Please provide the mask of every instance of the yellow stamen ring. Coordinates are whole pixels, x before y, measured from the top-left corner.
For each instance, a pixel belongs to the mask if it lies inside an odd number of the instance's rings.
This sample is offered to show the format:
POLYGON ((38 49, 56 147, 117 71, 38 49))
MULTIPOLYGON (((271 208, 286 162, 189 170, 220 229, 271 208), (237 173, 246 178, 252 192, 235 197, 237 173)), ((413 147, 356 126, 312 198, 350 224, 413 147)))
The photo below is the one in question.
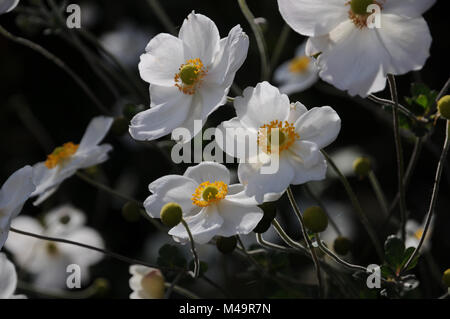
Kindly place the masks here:
POLYGON ((179 73, 175 74, 174 81, 175 81, 175 85, 179 90, 185 94, 191 95, 195 94, 197 88, 201 87, 202 80, 206 75, 208 71, 204 66, 200 58, 186 60, 185 64, 181 65, 179 69, 179 73))
POLYGON ((227 184, 221 181, 216 181, 212 183, 208 181, 202 183, 198 186, 193 194, 191 199, 194 205, 201 207, 206 207, 213 203, 217 202, 225 198, 228 192, 228 188, 227 184))
POLYGON ((302 73, 306 72, 310 63, 310 58, 306 56, 300 56, 302 57, 297 57, 290 61, 289 66, 289 71, 292 73, 302 73))
POLYGON ((47 156, 47 160, 45 162, 45 166, 49 169, 51 169, 55 167, 60 164, 62 164, 68 160, 71 156, 75 154, 79 146, 79 145, 75 144, 71 142, 66 143, 61 147, 57 147, 51 154, 47 156))
POLYGON ((300 136, 295 131, 295 126, 287 121, 284 122, 276 120, 262 126, 261 126, 258 132, 258 144, 264 152, 268 154, 275 153, 280 153, 284 150, 289 148, 300 136), (278 132, 278 141, 272 141, 272 136, 278 132), (275 149, 271 149, 272 146, 276 146, 275 149))

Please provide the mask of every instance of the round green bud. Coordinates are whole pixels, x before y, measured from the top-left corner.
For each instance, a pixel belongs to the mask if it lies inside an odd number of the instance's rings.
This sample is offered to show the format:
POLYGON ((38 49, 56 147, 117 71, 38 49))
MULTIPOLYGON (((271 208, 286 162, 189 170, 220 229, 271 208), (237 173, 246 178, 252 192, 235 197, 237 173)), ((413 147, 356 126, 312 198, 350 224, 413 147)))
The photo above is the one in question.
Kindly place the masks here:
POLYGON ((258 206, 263 210, 264 216, 253 230, 253 232, 258 233, 265 233, 270 227, 273 220, 276 216, 277 211, 276 208, 275 202, 266 202, 258 206))
POLYGON ((340 236, 336 238, 333 244, 333 248, 336 253, 342 256, 343 256, 347 255, 350 250, 351 244, 350 240, 348 238, 341 236, 340 236))
POLYGON ((363 177, 367 176, 370 172, 372 168, 371 167, 371 163, 369 158, 363 157, 358 157, 353 163, 353 169, 356 175, 363 177))
POLYGON ((144 105, 139 104, 137 105, 129 103, 125 105, 122 111, 123 116, 125 116, 129 121, 137 114, 147 109, 146 108, 144 105))
POLYGON ((373 0, 352 0, 350 4, 352 12, 359 15, 364 15, 368 13, 367 11, 367 7, 371 4, 373 4, 373 0))
POLYGON ((124 117, 119 117, 115 119, 111 127, 111 131, 114 135, 118 136, 122 136, 128 132, 129 124, 129 120, 124 117))
POLYGON ((180 223, 182 219, 182 209, 180 205, 176 203, 172 202, 165 204, 162 208, 160 213, 160 217, 163 224, 169 227, 174 227, 180 223))
POLYGON ((228 254, 232 252, 233 252, 237 245, 237 240, 235 236, 231 236, 233 237, 218 237, 216 241, 216 245, 219 251, 224 254, 228 254))
POLYGON ((140 219, 141 211, 141 206, 134 202, 129 201, 122 208, 122 214, 123 218, 129 222, 136 222, 140 219))
POLYGON ((183 83, 187 85, 191 85, 195 83, 195 82, 198 77, 198 69, 195 65, 191 64, 185 64, 181 69, 179 75, 183 83))
POLYGON ((442 281, 446 287, 450 288, 450 268, 446 270, 443 275, 442 280, 442 281))
POLYGON ((202 197, 205 201, 210 201, 208 200, 214 199, 219 192, 219 190, 214 186, 208 186, 203 190, 202 197))
POLYGON ((438 101, 438 109, 441 116, 442 117, 448 120, 450 120, 450 95, 447 95, 443 97, 438 101))
POLYGON ((317 206, 312 206, 305 210, 303 214, 304 223, 307 229, 314 233, 318 233, 322 232, 327 228, 328 224, 328 218, 326 214, 322 208, 317 206))

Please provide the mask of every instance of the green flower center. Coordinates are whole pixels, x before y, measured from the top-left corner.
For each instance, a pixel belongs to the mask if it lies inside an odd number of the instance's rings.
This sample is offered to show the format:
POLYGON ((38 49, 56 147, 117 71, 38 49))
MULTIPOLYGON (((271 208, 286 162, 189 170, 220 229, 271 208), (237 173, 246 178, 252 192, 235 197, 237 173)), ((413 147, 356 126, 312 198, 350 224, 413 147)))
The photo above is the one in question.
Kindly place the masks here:
POLYGON ((202 197, 205 201, 208 201, 212 199, 215 199, 217 194, 219 193, 219 191, 217 187, 210 185, 203 190, 202 197))
POLYGON ((198 67, 192 64, 187 64, 182 67, 179 74, 180 78, 184 84, 189 85, 191 85, 195 83, 199 76, 198 67))
POLYGON ((375 2, 372 0, 352 0, 350 4, 352 12, 358 15, 365 15, 369 12, 367 12, 367 7, 375 2))

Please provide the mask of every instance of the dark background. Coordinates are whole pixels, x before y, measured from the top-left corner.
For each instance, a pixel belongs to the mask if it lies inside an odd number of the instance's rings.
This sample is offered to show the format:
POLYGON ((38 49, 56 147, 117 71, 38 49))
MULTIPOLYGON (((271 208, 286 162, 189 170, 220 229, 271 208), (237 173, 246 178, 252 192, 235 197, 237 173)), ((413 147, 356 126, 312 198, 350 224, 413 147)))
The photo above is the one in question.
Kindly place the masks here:
MULTIPOLYGON (((54 147, 68 141, 79 141, 90 119, 99 113, 92 103, 67 75, 53 64, 33 51, 0 37, 0 181, 4 181, 13 172, 22 166, 44 160, 54 147)), ((357 146, 374 159, 375 171, 389 199, 393 199, 397 186, 395 153, 390 114, 380 110, 379 106, 360 99, 352 99, 322 82, 305 92, 290 98, 301 101, 308 107, 331 105, 342 118, 342 130, 336 142, 330 147, 329 152, 347 146, 357 146)), ((23 212, 36 216, 58 204, 70 202, 87 212, 91 225, 100 231, 109 249, 134 257, 143 255, 145 241, 156 230, 146 221, 128 222, 121 213, 121 202, 111 201, 109 195, 101 193, 74 177, 64 183, 60 190, 39 209, 27 204, 23 212)), ((184 167, 174 167, 167 159, 167 150, 157 151, 151 143, 136 148, 111 134, 105 139, 115 147, 110 160, 101 166, 100 179, 115 187, 124 175, 131 176, 132 183, 128 185, 133 196, 142 200, 148 195, 147 185, 158 177, 175 172, 183 172, 184 167)), ((251 40, 248 58, 236 77, 236 82, 242 89, 259 81, 260 65, 257 47, 250 28, 238 7, 237 1, 188 0, 184 1, 166 0, 160 1, 177 28, 192 10, 207 15, 217 24, 223 38, 235 24, 241 24, 251 40)), ((123 101, 118 102, 102 83, 79 53, 58 35, 37 27, 19 28, 15 19, 24 12, 16 10, 0 17, 0 24, 13 33, 28 38, 53 52, 77 72, 104 103, 111 109, 118 103, 124 106, 126 102, 148 105, 148 101, 130 98, 123 92, 118 92, 123 101)), ((433 37, 431 55, 422 71, 397 77, 400 97, 409 96, 410 82, 421 81, 439 92, 449 76, 449 23, 444 1, 440 0, 425 16, 433 37)), ((97 8, 97 20, 88 29, 98 36, 114 28, 124 19, 130 20, 144 29, 152 29, 157 33, 165 31, 146 1, 103 1, 71 1, 82 6, 93 3, 97 8)), ((433 136, 426 143, 407 193, 407 204, 411 216, 421 221, 428 207, 435 171, 443 140, 444 122, 440 121, 433 136)), ((449 197, 450 173, 446 168, 436 211, 436 226, 432 241, 432 253, 441 272, 450 266, 450 236, 448 230, 450 224, 449 197)), ((265 35, 271 53, 284 25, 275 0, 248 0, 249 5, 256 17, 265 17, 268 22, 265 35)), ((106 259, 94 269, 95 276, 107 278, 113 284, 108 296, 126 298, 129 294, 127 265, 110 259, 106 259)), ((374 200, 368 181, 352 178, 351 182, 372 219, 378 222, 380 213, 374 200)), ((271 296, 262 280, 264 289, 260 290, 239 280, 228 284, 238 297, 254 297, 271 296)), ((367 238, 362 229, 352 251, 360 263, 378 262, 373 251, 365 254, 367 238)), ((419 295, 427 297, 439 295, 442 291, 438 282, 426 271, 416 271, 417 275, 426 274, 419 295)), ((303 38, 292 31, 281 56, 280 62, 291 58, 303 38)), ((348 202, 341 185, 336 181, 328 185, 323 200, 337 200, 348 202)), ((215 125, 234 116, 232 108, 224 106, 211 117, 209 125, 215 125)), ((407 135, 404 140, 405 159, 408 160, 413 146, 411 137, 407 135)), ((385 227, 379 230, 380 239, 396 231, 385 227)), ((146 91, 148 85, 138 78, 137 65, 132 71, 146 91)), ((286 208, 283 214, 291 214, 283 199, 279 205, 286 208)), ((245 267, 238 257, 233 257, 232 262, 245 267)), ((29 5, 32 1, 21 1, 19 8, 29 5)), ((387 90, 380 95, 388 97, 387 90)))

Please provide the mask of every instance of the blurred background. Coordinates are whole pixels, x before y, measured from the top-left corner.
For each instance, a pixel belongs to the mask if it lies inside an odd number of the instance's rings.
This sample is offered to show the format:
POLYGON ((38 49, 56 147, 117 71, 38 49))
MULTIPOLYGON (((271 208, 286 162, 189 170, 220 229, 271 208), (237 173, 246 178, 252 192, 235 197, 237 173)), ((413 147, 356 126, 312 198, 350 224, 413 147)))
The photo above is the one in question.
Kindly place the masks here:
MULTIPOLYGON (((46 18, 39 6, 41 1, 23 0, 15 11, 0 17, 0 25, 14 34, 37 42, 60 58, 84 80, 102 103, 117 117, 121 117, 126 104, 149 105, 148 85, 139 78, 137 65, 146 45, 155 34, 166 31, 149 2, 144 0, 114 1, 99 0, 71 1, 81 6, 81 30, 62 29, 56 20, 46 18), (133 78, 133 82, 94 45, 97 40, 118 59, 133 78), (107 83, 98 75, 103 66, 115 70, 118 75, 107 83), (140 93, 125 89, 127 85, 135 83, 140 93), (74 44, 73 33, 83 42, 81 46, 74 44)), ((79 87, 60 69, 37 53, 0 36, 0 184, 19 167, 41 161, 57 146, 69 141, 78 142, 91 118, 101 113, 79 87)), ((386 223, 368 180, 355 177, 350 168, 355 157, 363 155, 372 158, 375 173, 390 202, 397 191, 397 170, 390 112, 367 100, 352 98, 321 81, 306 92, 292 95, 291 100, 299 100, 309 108, 324 105, 331 105, 342 118, 342 130, 336 142, 327 150, 346 173, 381 240, 398 231, 393 223, 386 223)), ((23 214, 38 218, 54 207, 68 202, 85 212, 90 226, 98 230, 110 250, 155 263, 161 246, 167 243, 175 245, 171 238, 159 231, 145 219, 123 212, 124 201, 96 189, 74 176, 65 182, 56 194, 39 207, 25 206, 23 214)), ((200 259, 208 263, 207 277, 221 285, 234 297, 312 297, 309 288, 315 281, 309 260, 293 255, 268 254, 259 261, 306 284, 288 290, 262 276, 239 254, 223 255, 212 244, 200 248, 200 259)), ((186 165, 174 165, 170 160, 170 142, 168 138, 149 143, 136 143, 118 127, 105 139, 115 147, 108 162, 88 172, 94 178, 142 201, 148 196, 147 184, 164 175, 183 173, 186 165)), ((177 29, 192 10, 207 15, 217 24, 223 38, 235 24, 240 24, 250 37, 249 56, 234 81, 241 88, 257 85, 260 75, 260 60, 254 36, 236 1, 184 0, 165 0, 160 2, 177 29)), ((430 297, 443 294, 439 282, 442 271, 450 267, 450 195, 450 171, 446 167, 441 185, 430 252, 427 258, 422 258, 415 272, 421 282, 411 297, 430 297)), ((405 104, 404 96, 411 96, 410 87, 413 82, 425 83, 430 89, 439 91, 447 80, 450 73, 448 54, 450 47, 447 33, 450 27, 444 0, 440 0, 425 15, 433 37, 431 55, 423 70, 397 77, 400 102, 405 104)), ((311 188, 352 240, 351 257, 358 264, 380 263, 338 179, 330 173, 330 178, 320 183, 312 183, 311 188)), ((410 217, 421 223, 427 210, 436 168, 444 137, 444 121, 439 121, 431 137, 425 142, 407 192, 407 205, 410 217)), ((112 259, 106 258, 91 269, 91 281, 101 277, 110 283, 104 297, 126 298, 130 295, 128 265, 112 259)), ((275 0, 247 0, 255 16, 265 18, 264 31, 270 54, 274 51, 284 26, 275 0)), ((278 218, 294 238, 300 239, 299 229, 292 219, 293 214, 284 195, 278 204, 278 218)), ((221 292, 205 281, 194 282, 184 278, 179 284, 190 288, 201 296, 224 297, 221 292)), ((303 37, 291 31, 280 56, 279 64, 292 58, 303 37)), ((220 108, 209 120, 207 126, 215 126, 235 115, 230 105, 220 108)), ((405 158, 407 163, 414 147, 414 134, 409 130, 403 130, 405 158)), ((315 203, 303 186, 293 188, 303 209, 315 203)), ((374 293, 357 286, 362 283, 348 275, 346 279, 357 287, 360 296, 373 297, 374 293)), ((190 262, 189 247, 178 246, 181 254, 190 262)), ((330 296, 343 297, 332 285, 330 296)), ((244 240, 250 246, 254 241, 254 233, 244 240)), ((276 237, 270 232, 264 237, 277 241, 276 237)), ((376 95, 389 98, 388 90, 376 95)), ((174 274, 165 273, 167 280, 173 279, 174 274)), ((64 8, 65 2, 56 2, 64 8)))

